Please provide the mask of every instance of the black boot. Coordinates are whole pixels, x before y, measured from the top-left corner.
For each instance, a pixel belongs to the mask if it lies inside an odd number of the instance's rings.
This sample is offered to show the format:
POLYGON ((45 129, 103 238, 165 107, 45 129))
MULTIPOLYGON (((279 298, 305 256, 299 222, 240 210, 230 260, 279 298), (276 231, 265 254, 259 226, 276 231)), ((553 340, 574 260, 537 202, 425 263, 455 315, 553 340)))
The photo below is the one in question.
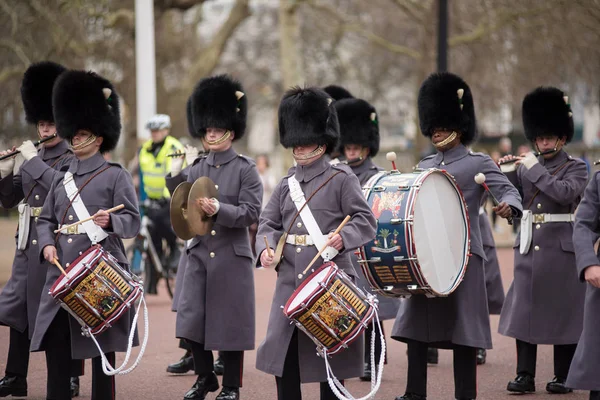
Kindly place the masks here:
POLYGON ((410 393, 406 393, 402 396, 396 397, 395 400, 426 400, 426 396, 410 393))
POLYGON ((190 390, 184 395, 184 400, 204 400, 206 396, 209 392, 214 392, 218 390, 219 386, 218 378, 214 373, 210 373, 210 374, 199 376, 194 384, 190 390))
POLYGON ((194 369, 194 361, 191 353, 188 349, 184 355, 178 362, 168 365, 167 372, 177 374, 183 374, 194 369))
POLYGON ((590 391, 590 393, 589 400, 600 400, 600 391, 590 391))
POLYGON ((70 380, 70 384, 71 398, 78 397, 80 393, 80 388, 79 377, 71 377, 70 380))
POLYGON ((22 377, 10 376, 4 376, 0 381, 0 397, 5 397, 11 395, 15 397, 27 397, 27 382, 26 378, 22 377))
POLYGON ((364 369, 363 374, 359 379, 362 381, 371 381, 372 373, 371 368, 371 364, 369 363, 364 363, 364 369))
POLYGON ((219 357, 218 356, 213 366, 214 370, 214 371, 218 376, 222 376, 224 372, 224 364, 221 358, 219 357))
POLYGON ((486 363, 486 358, 487 352, 486 354, 486 349, 477 349, 477 357, 476 359, 477 365, 482 365, 486 363))
POLYGON ((237 387, 228 387, 224 386, 222 390, 216 398, 215 400, 239 400, 240 396, 239 395, 239 388, 237 387))
POLYGON ((524 393, 531 393, 535 392, 535 382, 534 377, 526 374, 519 374, 514 380, 509 382, 507 386, 507 390, 511 392, 524 393))
POLYGON ((573 390, 565 386, 565 380, 560 379, 556 377, 553 377, 555 378, 551 381, 547 383, 546 390, 547 392, 555 394, 562 394, 571 393, 573 390))
POLYGON ((439 353, 437 348, 428 348, 427 355, 427 363, 430 364, 438 364, 439 358, 439 353))

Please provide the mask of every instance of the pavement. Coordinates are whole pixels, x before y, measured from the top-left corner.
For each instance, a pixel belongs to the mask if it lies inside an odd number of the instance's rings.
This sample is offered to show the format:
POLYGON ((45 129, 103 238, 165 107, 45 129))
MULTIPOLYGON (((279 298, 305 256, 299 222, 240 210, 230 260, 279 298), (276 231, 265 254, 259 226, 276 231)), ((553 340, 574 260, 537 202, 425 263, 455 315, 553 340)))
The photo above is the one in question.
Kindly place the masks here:
MULTIPOLYGON (((128 375, 116 377, 117 398, 139 400, 181 399, 196 379, 191 373, 179 376, 171 375, 165 371, 167 365, 179 359, 184 352, 178 348, 178 342, 175 338, 175 313, 170 311, 171 303, 165 288, 161 287, 158 295, 146 296, 149 309, 150 333, 148 346, 139 367, 128 375)), ((506 383, 515 377, 515 341, 497 334, 498 316, 491 316, 494 349, 488 352, 487 364, 478 367, 478 399, 493 400, 515 400, 514 395, 506 393, 506 383)), ((385 367, 382 385, 374 399, 391 400, 405 392, 407 363, 404 344, 389 339, 393 321, 386 321, 384 325, 388 337, 389 362, 385 367)), ((276 399, 275 381, 273 377, 255 369, 256 351, 245 352, 244 386, 241 391, 241 399, 246 400, 276 399)), ((270 305, 275 285, 276 275, 272 270, 257 270, 255 274, 256 290, 256 346, 265 338, 270 305)), ((440 364, 428 367, 428 400, 452 400, 454 391, 452 365, 452 352, 440 351, 440 364)), ((588 392, 579 391, 566 395, 551 395, 545 392, 545 383, 553 378, 552 346, 540 346, 538 352, 537 375, 537 393, 518 398, 535 400, 552 399, 584 400, 588 398, 588 392)), ((0 225, 0 265, 0 282, 5 281, 8 276, 14 252, 14 240, 9 240, 14 234, 15 221, 1 220, 0 225)), ((32 353, 29 374, 29 399, 45 400, 46 372, 44 353, 32 353)), ((499 248, 499 258, 506 291, 513 278, 513 252, 511 247, 499 248)), ((0 326, 0 373, 4 371, 8 349, 9 329, 0 326)), ((89 399, 91 391, 91 362, 86 361, 86 374, 81 380, 81 399, 89 399)), ((369 390, 369 384, 355 379, 347 381, 347 387, 355 397, 364 396, 369 390)), ((507 226, 500 224, 496 233, 499 242, 510 247, 512 238, 507 226)), ((303 386, 304 399, 318 399, 318 384, 308 384, 303 386)), ((217 393, 211 393, 206 399, 213 400, 217 393)), ((124 358, 120 354, 118 361, 124 358)))

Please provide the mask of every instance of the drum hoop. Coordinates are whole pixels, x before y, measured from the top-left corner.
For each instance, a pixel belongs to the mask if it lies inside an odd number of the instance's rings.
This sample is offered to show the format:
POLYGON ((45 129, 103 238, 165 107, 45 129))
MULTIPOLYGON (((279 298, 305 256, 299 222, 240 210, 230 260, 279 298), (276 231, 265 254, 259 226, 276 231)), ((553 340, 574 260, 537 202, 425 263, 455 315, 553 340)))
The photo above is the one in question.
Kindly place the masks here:
MULTIPOLYGON (((284 307, 284 314, 289 317, 295 315, 299 311, 304 309, 299 306, 294 309, 290 310, 289 308, 291 304, 296 298, 303 288, 311 281, 313 276, 317 275, 324 269, 335 264, 331 261, 327 261, 316 270, 307 277, 304 280, 294 291, 286 303, 284 307)), ((311 299, 317 294, 324 290, 319 284, 316 289, 307 296, 307 299, 311 299)), ((329 275, 336 275, 334 274, 329 274, 325 279, 327 283, 329 280, 329 275)))
MULTIPOLYGON (((89 253, 93 252, 98 251, 98 255, 94 256, 90 261, 94 261, 102 254, 101 251, 103 251, 102 247, 98 244, 94 244, 72 262, 65 272, 66 272, 67 276, 71 270, 81 262, 81 260, 88 256, 89 253)), ((50 289, 51 293, 55 291, 57 286, 61 282, 65 279, 68 279, 62 274, 59 279, 56 280, 50 289)), ((59 292, 59 293, 63 293, 64 289, 59 292)), ((79 278, 79 276, 76 277, 79 278)))

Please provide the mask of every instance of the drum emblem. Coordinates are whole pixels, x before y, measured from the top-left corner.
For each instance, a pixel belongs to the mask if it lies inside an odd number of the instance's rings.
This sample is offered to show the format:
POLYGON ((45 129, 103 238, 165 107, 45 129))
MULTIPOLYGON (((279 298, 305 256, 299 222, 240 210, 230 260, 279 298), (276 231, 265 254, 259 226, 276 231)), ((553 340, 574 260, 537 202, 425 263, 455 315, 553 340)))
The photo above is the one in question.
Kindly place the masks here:
POLYGON ((392 213, 392 218, 398 218, 398 214, 401 210, 402 205, 402 201, 406 192, 386 192, 388 191, 378 194, 374 197, 372 205, 372 211, 375 217, 375 218, 379 220, 384 211, 388 211, 392 213))
POLYGON ((401 247, 398 243, 398 238, 399 232, 395 229, 392 234, 389 229, 380 229, 377 235, 375 240, 373 242, 375 246, 371 246, 371 251, 376 252, 386 253, 390 253, 401 249, 401 247), (393 235, 391 239, 389 235, 393 235))
POLYGON ((343 334, 353 325, 351 317, 348 315, 346 310, 336 301, 333 298, 329 297, 322 305, 319 311, 319 318, 328 326, 333 327, 338 335, 343 334))

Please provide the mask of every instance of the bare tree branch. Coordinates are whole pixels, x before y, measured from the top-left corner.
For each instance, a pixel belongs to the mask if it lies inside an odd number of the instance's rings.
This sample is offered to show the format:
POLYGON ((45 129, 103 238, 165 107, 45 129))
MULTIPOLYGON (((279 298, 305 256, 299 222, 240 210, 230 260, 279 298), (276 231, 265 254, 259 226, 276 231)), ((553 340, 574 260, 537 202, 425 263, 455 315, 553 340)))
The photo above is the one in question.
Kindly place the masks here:
POLYGON ((17 56, 23 63, 27 67, 31 62, 19 44, 12 40, 6 39, 0 39, 0 46, 7 48, 13 51, 17 56))
POLYGON ((408 15, 414 19, 419 22, 424 22, 425 17, 424 13, 425 9, 421 9, 421 13, 415 9, 415 4, 410 1, 400 0, 394 0, 394 3, 408 15))
POLYGON ((6 67, 1 70, 0 71, 0 82, 3 82, 12 78, 13 77, 17 76, 24 72, 24 67, 11 66, 10 67, 6 67))
POLYGON ((396 44, 371 31, 367 30, 359 23, 350 21, 350 18, 343 15, 334 8, 328 4, 312 0, 308 0, 307 4, 317 10, 323 11, 339 20, 344 30, 358 33, 374 43, 394 53, 405 55, 417 59, 421 59, 421 54, 417 51, 408 47, 396 44))
POLYGON ((18 20, 17 13, 9 6, 5 0, 0 0, 0 8, 11 17, 11 36, 14 36, 17 30, 18 20))
POLYGON ((106 17, 106 27, 113 27, 120 23, 122 23, 128 28, 133 30, 135 27, 135 14, 134 10, 122 8, 111 13, 106 17))

